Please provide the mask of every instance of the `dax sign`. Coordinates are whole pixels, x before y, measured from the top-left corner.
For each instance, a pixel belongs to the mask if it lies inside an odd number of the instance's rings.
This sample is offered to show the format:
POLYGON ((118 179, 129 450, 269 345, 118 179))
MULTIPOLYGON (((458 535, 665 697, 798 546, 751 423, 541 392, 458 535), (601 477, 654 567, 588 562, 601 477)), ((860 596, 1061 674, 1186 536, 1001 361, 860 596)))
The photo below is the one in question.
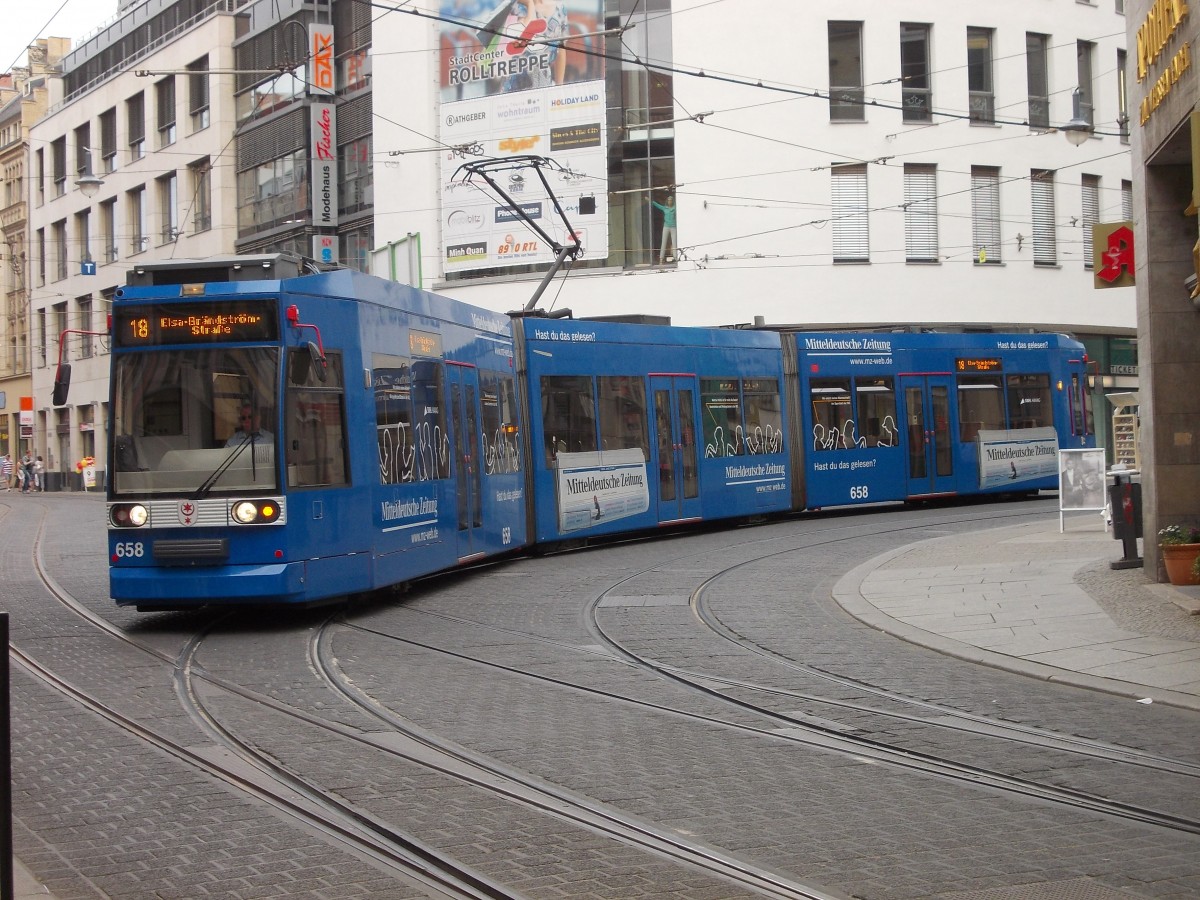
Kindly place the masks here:
POLYGON ((320 25, 313 23, 309 25, 309 46, 311 62, 311 72, 309 80, 309 92, 314 95, 333 95, 336 87, 335 75, 334 34, 332 25, 320 25))

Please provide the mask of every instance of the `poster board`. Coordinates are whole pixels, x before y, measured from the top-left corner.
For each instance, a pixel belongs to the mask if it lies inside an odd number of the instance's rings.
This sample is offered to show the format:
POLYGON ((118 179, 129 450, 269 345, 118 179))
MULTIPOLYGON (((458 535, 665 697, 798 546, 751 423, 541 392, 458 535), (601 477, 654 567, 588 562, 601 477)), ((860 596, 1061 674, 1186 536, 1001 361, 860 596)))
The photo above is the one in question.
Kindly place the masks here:
POLYGON ((1059 449, 1059 503, 1060 533, 1065 530, 1064 513, 1071 511, 1105 511, 1107 504, 1106 497, 1105 450, 1101 448, 1083 449, 1059 449))

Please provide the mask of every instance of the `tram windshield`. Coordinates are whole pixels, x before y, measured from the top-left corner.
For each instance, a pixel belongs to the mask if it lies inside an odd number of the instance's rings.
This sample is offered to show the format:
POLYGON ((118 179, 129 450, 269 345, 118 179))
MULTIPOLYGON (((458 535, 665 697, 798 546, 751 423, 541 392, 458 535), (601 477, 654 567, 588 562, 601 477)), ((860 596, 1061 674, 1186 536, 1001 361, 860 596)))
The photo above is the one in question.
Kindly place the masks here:
POLYGON ((114 360, 111 457, 113 496, 168 494, 194 497, 238 491, 278 490, 276 458, 279 349, 237 347, 122 354, 114 360))

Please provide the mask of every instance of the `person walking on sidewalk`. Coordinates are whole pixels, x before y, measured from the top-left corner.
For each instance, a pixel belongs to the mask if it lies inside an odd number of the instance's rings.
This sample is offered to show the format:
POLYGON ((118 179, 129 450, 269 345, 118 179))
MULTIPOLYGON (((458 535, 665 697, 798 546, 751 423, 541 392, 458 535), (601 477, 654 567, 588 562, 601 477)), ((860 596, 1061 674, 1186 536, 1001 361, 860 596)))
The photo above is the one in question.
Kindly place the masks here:
POLYGON ((38 455, 34 461, 32 467, 34 483, 34 490, 37 492, 45 492, 45 468, 42 455, 38 455))
POLYGON ((9 491, 11 482, 13 467, 12 459, 10 454, 5 454, 0 461, 0 475, 3 479, 3 491, 9 491))
POLYGON ((33 477, 33 458, 28 450, 21 458, 20 463, 19 479, 22 493, 28 493, 32 487, 33 477))

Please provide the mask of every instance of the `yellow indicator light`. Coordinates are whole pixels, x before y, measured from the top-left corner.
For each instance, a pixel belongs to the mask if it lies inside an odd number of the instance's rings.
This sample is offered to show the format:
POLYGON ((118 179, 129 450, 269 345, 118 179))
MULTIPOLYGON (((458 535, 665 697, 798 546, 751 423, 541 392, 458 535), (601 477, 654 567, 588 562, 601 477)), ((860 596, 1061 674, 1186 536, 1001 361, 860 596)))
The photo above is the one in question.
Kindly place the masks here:
POLYGON ((191 284, 184 284, 181 288, 181 296, 200 296, 205 294, 205 285, 202 283, 195 283, 191 284))

